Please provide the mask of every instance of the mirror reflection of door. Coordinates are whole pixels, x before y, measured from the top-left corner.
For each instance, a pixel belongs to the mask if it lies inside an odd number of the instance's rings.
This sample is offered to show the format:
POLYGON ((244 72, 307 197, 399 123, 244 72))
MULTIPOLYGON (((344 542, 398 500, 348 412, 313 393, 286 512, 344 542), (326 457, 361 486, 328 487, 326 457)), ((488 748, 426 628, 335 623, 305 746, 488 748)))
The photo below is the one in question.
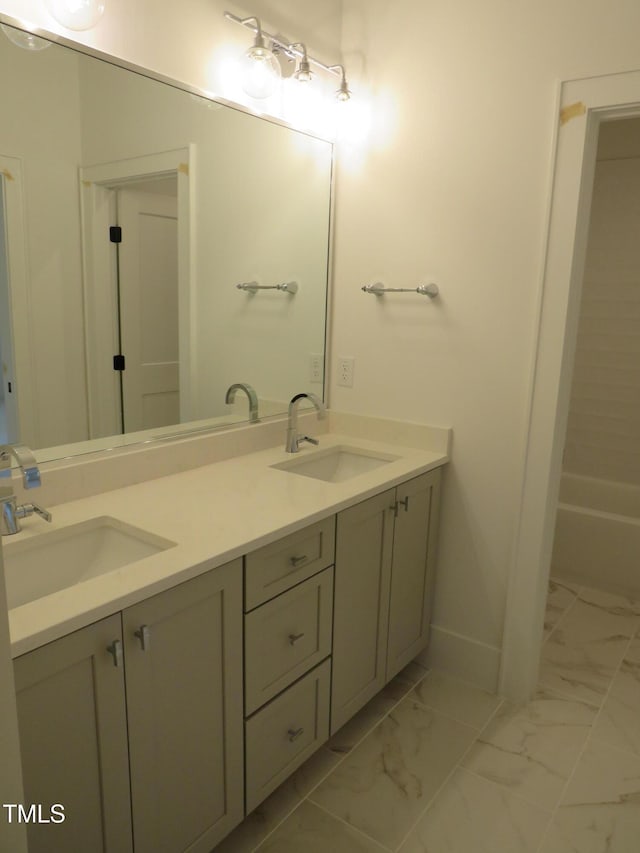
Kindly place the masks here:
POLYGON ((0 444, 16 442, 18 435, 17 410, 14 385, 13 352, 11 320, 11 305, 9 289, 5 203, 4 183, 5 177, 0 174, 0 444))
POLYGON ((175 424, 180 421, 179 380, 177 198, 175 177, 126 186, 117 189, 118 222, 123 232, 118 254, 121 353, 125 355, 125 370, 121 372, 123 433, 175 424))

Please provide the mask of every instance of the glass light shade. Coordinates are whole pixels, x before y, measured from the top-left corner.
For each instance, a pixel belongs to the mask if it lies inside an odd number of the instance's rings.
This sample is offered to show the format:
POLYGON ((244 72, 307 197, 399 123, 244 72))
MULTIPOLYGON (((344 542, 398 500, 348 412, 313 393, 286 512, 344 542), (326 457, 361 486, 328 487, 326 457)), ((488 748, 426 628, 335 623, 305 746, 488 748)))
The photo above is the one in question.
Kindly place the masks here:
POLYGON ((264 99, 270 97, 275 91, 281 77, 281 72, 279 63, 272 51, 265 47, 255 45, 247 51, 242 61, 243 90, 250 96, 257 99, 264 99))
POLYGON ((309 61, 305 59, 301 59, 299 63, 298 67, 294 74, 295 79, 299 82, 311 82, 313 74, 310 68, 309 61))
POLYGON ((351 93, 347 85, 346 80, 343 79, 339 89, 336 92, 336 99, 340 102, 345 102, 349 101, 351 97, 351 93))
POLYGON ((68 29, 79 31, 90 29, 96 25, 104 12, 105 6, 104 0, 46 0, 47 9, 59 24, 68 29))
POLYGON ((31 51, 38 51, 43 50, 51 46, 51 42, 45 39, 39 37, 31 33, 2 24, 0 27, 8 39, 15 45, 21 48, 31 51))

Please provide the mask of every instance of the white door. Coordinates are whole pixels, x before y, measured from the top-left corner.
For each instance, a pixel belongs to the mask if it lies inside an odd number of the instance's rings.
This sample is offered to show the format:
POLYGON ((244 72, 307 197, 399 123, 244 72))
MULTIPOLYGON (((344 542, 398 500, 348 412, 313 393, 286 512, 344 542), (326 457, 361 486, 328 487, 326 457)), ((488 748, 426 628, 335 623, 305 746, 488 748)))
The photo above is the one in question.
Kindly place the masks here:
POLYGON ((4 183, 5 177, 0 175, 0 443, 16 443, 19 437, 13 346, 13 336, 11 320, 11 302, 9 288, 9 282, 4 183))
POLYGON ((178 304, 177 200, 173 196, 122 187, 118 192, 118 221, 123 231, 119 251, 121 353, 125 355, 125 369, 122 374, 123 411, 124 431, 129 432, 180 423, 178 304))

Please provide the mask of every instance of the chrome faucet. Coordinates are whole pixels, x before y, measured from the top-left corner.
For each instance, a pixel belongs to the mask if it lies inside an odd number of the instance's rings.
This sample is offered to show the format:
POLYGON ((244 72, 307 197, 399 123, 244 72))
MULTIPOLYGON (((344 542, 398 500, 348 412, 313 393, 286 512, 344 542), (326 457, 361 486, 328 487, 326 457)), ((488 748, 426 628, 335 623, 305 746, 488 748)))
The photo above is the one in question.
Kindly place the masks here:
MULTIPOLYGON (((0 487, 0 536, 12 535, 20 531, 19 519, 25 518, 35 513, 50 523, 52 516, 47 510, 34 503, 18 505, 16 497, 13 493, 12 486, 0 487)), ((23 476, 23 484, 25 489, 35 488, 41 486, 41 481, 39 469, 32 451, 24 445, 0 445, 0 469, 10 469, 12 455, 17 461, 23 476)))
POLYGON ((251 423, 255 423, 259 422, 258 409, 258 399, 255 391, 253 387, 247 383, 233 383, 227 390, 225 399, 225 403, 229 404, 234 402, 237 391, 242 390, 247 396, 249 400, 249 419, 251 423))
POLYGON ((324 419, 326 416, 326 409, 323 403, 315 394, 303 392, 294 396, 290 402, 288 410, 288 424, 285 449, 286 452, 293 453, 298 452, 300 443, 305 441, 315 445, 319 444, 318 440, 308 436, 298 436, 297 425, 297 414, 299 402, 304 399, 308 399, 313 405, 317 411, 318 419, 324 419))

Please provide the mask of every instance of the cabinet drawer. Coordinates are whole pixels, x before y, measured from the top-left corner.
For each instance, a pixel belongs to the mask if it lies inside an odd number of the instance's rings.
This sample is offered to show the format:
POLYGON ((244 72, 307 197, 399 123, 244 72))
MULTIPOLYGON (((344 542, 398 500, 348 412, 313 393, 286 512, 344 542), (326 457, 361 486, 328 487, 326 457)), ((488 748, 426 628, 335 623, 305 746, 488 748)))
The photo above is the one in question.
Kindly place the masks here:
POLYGON ((249 611, 266 601, 276 596, 330 565, 334 563, 335 533, 335 517, 333 516, 254 551, 245 557, 245 611, 249 611))
POLYGON ((246 814, 251 812, 328 738, 329 708, 330 663, 329 658, 245 722, 246 755, 246 814))
POLYGON ((249 715, 330 654, 333 598, 333 568, 329 568, 245 615, 245 713, 249 715))

